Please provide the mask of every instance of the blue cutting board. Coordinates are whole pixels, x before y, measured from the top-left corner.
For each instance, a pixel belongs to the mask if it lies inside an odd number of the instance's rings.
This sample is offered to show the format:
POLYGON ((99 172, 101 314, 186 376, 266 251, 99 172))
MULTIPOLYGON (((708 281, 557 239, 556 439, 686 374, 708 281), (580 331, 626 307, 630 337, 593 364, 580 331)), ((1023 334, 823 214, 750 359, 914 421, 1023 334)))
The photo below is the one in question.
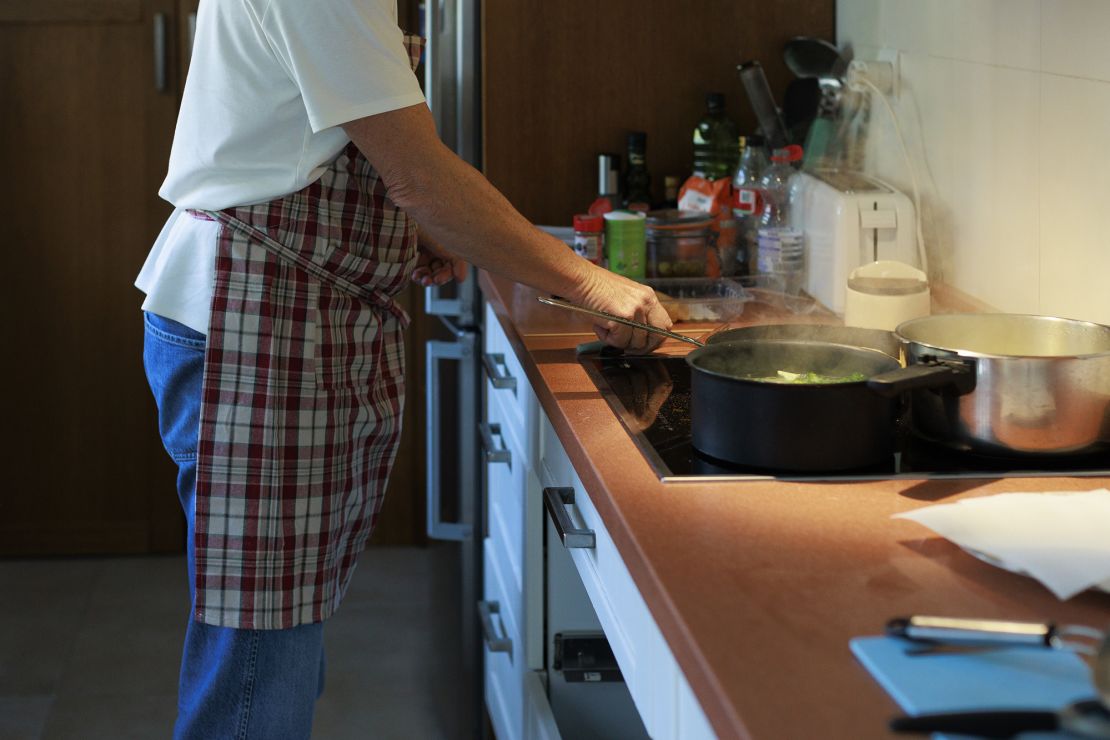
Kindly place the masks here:
MULTIPOLYGON (((907 714, 998 709, 1033 709, 1056 710, 1074 701, 1091 698, 1096 695, 1088 667, 1078 656, 1068 652, 1031 648, 1014 648, 962 654, 907 655, 906 650, 911 644, 901 638, 878 636, 857 638, 850 641, 851 651, 907 714)), ((1065 738, 1063 733, 1027 733, 1022 738, 1065 738)))

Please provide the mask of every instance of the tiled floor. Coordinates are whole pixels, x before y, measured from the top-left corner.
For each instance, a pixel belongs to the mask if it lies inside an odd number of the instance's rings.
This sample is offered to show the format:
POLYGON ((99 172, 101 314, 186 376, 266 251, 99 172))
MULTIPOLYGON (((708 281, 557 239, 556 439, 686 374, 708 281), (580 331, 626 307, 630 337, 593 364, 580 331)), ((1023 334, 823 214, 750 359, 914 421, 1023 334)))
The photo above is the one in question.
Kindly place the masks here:
MULTIPOLYGON (((188 602, 182 557, 14 560, 0 562, 0 740, 86 740, 134 738, 144 740, 170 737, 176 707, 176 681, 188 602)), ((450 659, 457 642, 456 611, 451 600, 453 571, 452 552, 446 545, 426 548, 372 548, 363 555, 347 599, 325 629, 327 675, 325 692, 318 703, 313 740, 461 737, 453 695, 461 677, 450 659)))

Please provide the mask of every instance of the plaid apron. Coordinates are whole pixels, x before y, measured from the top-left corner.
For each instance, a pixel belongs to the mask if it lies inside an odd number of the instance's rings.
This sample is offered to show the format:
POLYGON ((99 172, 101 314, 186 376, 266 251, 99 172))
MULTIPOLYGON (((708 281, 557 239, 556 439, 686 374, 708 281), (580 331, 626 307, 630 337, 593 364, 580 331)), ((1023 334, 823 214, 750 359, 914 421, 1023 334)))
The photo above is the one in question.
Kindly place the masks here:
MULTIPOLYGON (((403 330, 409 318, 391 297, 404 287, 417 257, 415 224, 390 202, 381 179, 353 144, 347 145, 318 180, 302 190, 267 203, 192 214, 221 223, 213 301, 206 349, 199 435, 195 524, 195 619, 206 624, 238 628, 275 629, 322 621, 337 608, 377 517, 399 440, 404 391, 403 330)), ((423 39, 407 35, 405 44, 415 69, 423 39)))

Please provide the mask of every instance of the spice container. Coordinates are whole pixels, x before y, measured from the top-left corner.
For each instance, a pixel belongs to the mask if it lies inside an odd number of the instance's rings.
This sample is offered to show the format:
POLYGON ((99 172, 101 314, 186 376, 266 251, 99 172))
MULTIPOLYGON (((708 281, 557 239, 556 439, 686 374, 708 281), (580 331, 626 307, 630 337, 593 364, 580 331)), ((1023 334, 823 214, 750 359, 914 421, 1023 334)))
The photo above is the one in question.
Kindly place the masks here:
POLYGON ((611 271, 626 277, 639 280, 645 277, 645 213, 621 210, 604 213, 605 227, 605 244, 608 257, 608 266, 611 271))
POLYGON ((603 262, 602 242, 603 238, 604 220, 602 216, 586 214, 578 214, 573 217, 573 227, 574 231, 573 246, 575 253, 593 263, 599 265, 603 262))
POLYGON ((650 278, 677 278, 704 277, 707 273, 707 265, 709 234, 712 217, 701 212, 674 210, 661 210, 648 213, 646 221, 646 240, 647 256, 646 275, 650 278))

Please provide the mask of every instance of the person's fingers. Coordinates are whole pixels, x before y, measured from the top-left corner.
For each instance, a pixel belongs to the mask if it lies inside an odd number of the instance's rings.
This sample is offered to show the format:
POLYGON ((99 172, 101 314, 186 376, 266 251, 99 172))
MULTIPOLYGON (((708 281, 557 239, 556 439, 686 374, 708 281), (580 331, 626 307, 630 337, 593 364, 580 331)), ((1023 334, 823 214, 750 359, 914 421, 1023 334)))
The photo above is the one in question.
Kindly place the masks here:
POLYGON ((457 282, 462 283, 467 279, 469 271, 469 264, 462 260, 453 260, 452 263, 454 277, 457 282))
POLYGON ((628 347, 631 339, 631 333, 627 326, 613 322, 606 322, 596 327, 600 330, 599 337, 608 344, 617 348, 624 349, 628 347))

